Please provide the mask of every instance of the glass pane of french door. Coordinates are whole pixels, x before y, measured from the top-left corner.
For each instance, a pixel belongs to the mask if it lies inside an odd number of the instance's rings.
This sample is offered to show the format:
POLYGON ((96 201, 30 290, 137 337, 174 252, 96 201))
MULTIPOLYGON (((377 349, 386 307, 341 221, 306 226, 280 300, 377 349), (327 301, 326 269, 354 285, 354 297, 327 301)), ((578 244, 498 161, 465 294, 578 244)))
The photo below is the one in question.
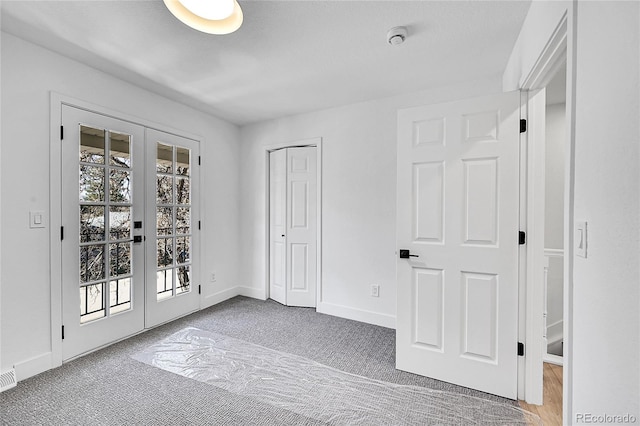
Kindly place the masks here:
POLYGON ((198 213, 198 192, 199 178, 197 164, 199 145, 196 141, 147 128, 147 180, 155 183, 155 190, 147 192, 147 206, 154 206, 147 211, 147 222, 156 226, 148 231, 148 243, 154 246, 155 252, 147 252, 147 326, 152 326, 183 315, 200 307, 198 289, 194 284, 199 244, 198 234, 193 231, 199 222, 198 213))
POLYGON ((190 178, 191 150, 187 148, 169 145, 157 141, 156 170, 156 193, 157 267, 156 275, 157 283, 157 300, 162 300, 183 293, 191 291, 190 269, 191 265, 191 203, 190 178))
POLYGON ((132 235, 131 216, 133 204, 131 198, 131 163, 130 159, 131 135, 80 124, 79 186, 80 236, 79 248, 80 264, 80 323, 84 323, 119 313, 131 309, 132 247, 132 235))
POLYGON ((63 306, 64 339, 63 344, 63 359, 69 359, 144 329, 144 243, 134 241, 134 234, 142 235, 143 229, 134 227, 134 222, 142 222, 144 215, 144 127, 68 106, 63 106, 62 118, 65 134, 62 144, 62 192, 63 204, 62 219, 64 236, 62 242, 63 306))

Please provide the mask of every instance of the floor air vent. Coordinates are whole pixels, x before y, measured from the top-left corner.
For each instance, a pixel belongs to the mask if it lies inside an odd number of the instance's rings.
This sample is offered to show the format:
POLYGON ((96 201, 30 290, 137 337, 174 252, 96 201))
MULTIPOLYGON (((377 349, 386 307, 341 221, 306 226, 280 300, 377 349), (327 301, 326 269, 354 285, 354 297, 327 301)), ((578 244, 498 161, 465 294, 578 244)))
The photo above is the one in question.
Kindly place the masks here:
POLYGON ((0 392, 13 388, 17 385, 15 370, 11 369, 10 371, 4 372, 0 374, 0 392))

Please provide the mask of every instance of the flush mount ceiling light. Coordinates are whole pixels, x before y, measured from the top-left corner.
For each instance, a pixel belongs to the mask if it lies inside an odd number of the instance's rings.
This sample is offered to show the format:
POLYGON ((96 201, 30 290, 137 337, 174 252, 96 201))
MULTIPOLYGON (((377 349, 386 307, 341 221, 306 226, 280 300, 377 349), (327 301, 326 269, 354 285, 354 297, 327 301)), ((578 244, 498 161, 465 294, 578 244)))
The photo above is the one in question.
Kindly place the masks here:
POLYGON ((197 30, 207 33, 221 35, 231 33, 235 31, 242 25, 243 19, 243 14, 239 4, 236 0, 163 0, 166 6, 173 15, 185 24, 197 30))

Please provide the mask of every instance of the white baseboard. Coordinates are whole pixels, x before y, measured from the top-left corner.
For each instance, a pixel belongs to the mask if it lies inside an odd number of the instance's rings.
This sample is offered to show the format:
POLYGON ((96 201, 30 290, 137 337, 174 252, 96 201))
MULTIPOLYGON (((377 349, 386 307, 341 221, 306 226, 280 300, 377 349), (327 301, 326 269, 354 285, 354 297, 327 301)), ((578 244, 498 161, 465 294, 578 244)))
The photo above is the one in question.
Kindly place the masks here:
MULTIPOLYGON (((324 302, 319 302, 316 307, 316 312, 343 318, 344 318, 388 328, 395 329, 396 325, 396 320, 395 316, 343 306, 324 302)), ((238 291, 238 295, 244 296, 260 300, 266 300, 267 298, 264 289, 260 288, 239 286, 234 288, 238 291)))
POLYGON ((205 296, 204 301, 202 308, 203 309, 207 308, 239 295, 240 295, 239 291, 239 287, 231 287, 233 288, 226 289, 210 295, 205 296))
POLYGON ((209 295, 205 296, 202 309, 204 309, 237 296, 244 296, 261 300, 266 300, 263 289, 261 289, 252 287, 237 286, 209 295))
POLYGON ((244 296, 256 299, 263 300, 267 300, 264 288, 247 287, 243 286, 237 287, 238 291, 238 295, 244 296))
POLYGON ((19 382, 46 371, 53 368, 52 363, 52 352, 47 352, 45 353, 15 364, 15 369, 17 381, 19 382))
POLYGON ((340 305, 332 304, 324 302, 320 302, 316 307, 317 312, 371 324, 393 329, 396 327, 396 320, 395 316, 377 313, 375 312, 357 309, 340 305))

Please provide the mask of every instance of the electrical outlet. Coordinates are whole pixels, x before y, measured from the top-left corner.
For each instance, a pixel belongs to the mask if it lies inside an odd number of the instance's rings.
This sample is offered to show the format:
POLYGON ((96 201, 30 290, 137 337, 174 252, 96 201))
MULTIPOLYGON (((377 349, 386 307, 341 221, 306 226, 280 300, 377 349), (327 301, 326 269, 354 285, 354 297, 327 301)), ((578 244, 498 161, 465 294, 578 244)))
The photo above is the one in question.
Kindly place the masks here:
POLYGON ((211 273, 210 280, 212 282, 216 282, 216 275, 215 273, 211 273))
POLYGON ((380 286, 375 284, 371 286, 371 296, 374 297, 379 297, 380 287, 380 286))

